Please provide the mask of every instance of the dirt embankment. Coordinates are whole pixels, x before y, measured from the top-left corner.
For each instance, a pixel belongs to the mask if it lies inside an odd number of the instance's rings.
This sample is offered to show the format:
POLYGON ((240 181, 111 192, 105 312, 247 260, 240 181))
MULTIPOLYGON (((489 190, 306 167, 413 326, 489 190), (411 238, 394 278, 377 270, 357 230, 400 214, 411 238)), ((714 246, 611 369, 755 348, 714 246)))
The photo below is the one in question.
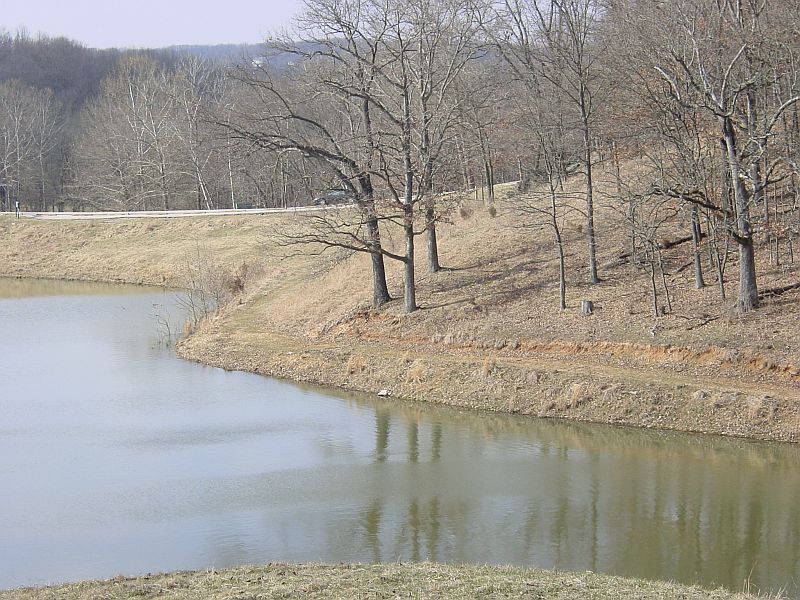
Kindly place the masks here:
MULTIPOLYGON (((664 251, 672 309, 666 316, 652 317, 648 273, 618 258, 627 244, 611 214, 598 216, 598 231, 602 284, 585 285, 584 242, 579 225, 567 222, 568 311, 557 311, 557 261, 548 233, 515 229, 513 210, 500 199, 496 219, 477 205, 453 214, 451 225, 440 227, 440 252, 447 269, 435 274, 425 273, 425 254, 418 256, 420 310, 407 316, 397 300, 379 311, 369 310, 370 276, 366 257, 338 254, 315 256, 302 247, 280 248, 269 235, 272 230, 297 226, 296 217, 263 216, 111 222, 37 222, 0 218, 0 275, 180 285, 187 261, 200 253, 232 268, 243 263, 258 267, 240 296, 179 344, 179 353, 186 358, 226 368, 351 389, 484 410, 800 442, 800 340, 796 334, 799 289, 764 299, 764 306, 751 316, 738 315, 713 285, 695 291, 689 273, 690 247, 680 243, 664 251), (598 309, 591 317, 579 314, 580 299, 592 299, 598 309)), ((799 267, 760 265, 762 287, 785 286, 800 280, 799 267)), ((402 275, 398 263, 387 263, 392 294, 400 298, 402 275)), ((672 238, 681 238, 683 224, 675 222, 672 238)), ((388 229, 387 244, 401 239, 388 229)))

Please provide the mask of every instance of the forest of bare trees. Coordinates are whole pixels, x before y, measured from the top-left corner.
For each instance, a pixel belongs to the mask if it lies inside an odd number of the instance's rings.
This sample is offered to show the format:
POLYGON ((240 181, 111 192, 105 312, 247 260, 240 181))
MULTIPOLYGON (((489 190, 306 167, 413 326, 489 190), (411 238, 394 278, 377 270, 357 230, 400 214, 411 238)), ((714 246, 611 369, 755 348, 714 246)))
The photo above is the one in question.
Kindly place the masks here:
POLYGON ((595 225, 598 197, 597 172, 615 173, 615 195, 603 199, 628 237, 624 256, 649 273, 655 314, 671 301, 664 276, 663 228, 683 222, 694 251, 694 283, 699 288, 715 282, 724 301, 727 277, 738 282, 737 305, 743 312, 759 307, 758 261, 794 261, 794 243, 800 226, 798 153, 800 138, 800 15, 789 0, 441 0, 306 0, 293 29, 267 38, 259 54, 231 65, 187 55, 140 52, 95 52, 70 42, 5 35, 0 40, 0 199, 7 210, 16 198, 28 209, 118 210, 307 205, 324 189, 347 189, 357 202, 350 211, 319 211, 282 236, 283 243, 341 248, 370 255, 375 306, 389 301, 384 260, 403 264, 405 310, 416 310, 416 273, 437 271, 448 262, 438 249, 437 227, 455 207, 446 192, 481 188, 486 205, 492 207, 496 182, 515 181, 520 192, 509 204, 522 230, 550 232, 558 261, 562 310, 567 279, 563 238, 564 219, 581 216, 586 283, 597 284, 604 276, 596 255, 607 241, 595 225), (402 249, 383 243, 386 227, 402 232, 402 249), (427 264, 416 264, 418 239, 425 239, 427 264), (619 169, 625 161, 636 164, 633 178, 619 169), (739 275, 724 271, 730 259, 739 275), (68 65, 73 86, 62 79, 68 65))

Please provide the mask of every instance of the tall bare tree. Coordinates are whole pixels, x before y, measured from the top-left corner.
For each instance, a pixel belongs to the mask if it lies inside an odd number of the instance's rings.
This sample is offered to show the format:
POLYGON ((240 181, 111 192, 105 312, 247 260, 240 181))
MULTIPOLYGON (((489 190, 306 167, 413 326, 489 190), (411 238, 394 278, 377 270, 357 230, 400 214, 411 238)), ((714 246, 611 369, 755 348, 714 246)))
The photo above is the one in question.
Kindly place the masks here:
POLYGON ((661 5, 652 10, 640 0, 631 0, 616 7, 642 15, 631 32, 636 36, 638 53, 662 81, 672 100, 688 108, 702 112, 715 127, 721 146, 733 196, 731 212, 735 215, 729 233, 737 244, 739 259, 739 280, 738 307, 745 312, 759 305, 755 258, 753 210, 768 186, 786 175, 786 160, 778 153, 767 154, 768 142, 776 136, 784 113, 799 101, 797 82, 796 42, 780 21, 786 16, 780 3, 757 0, 679 0, 670 4, 669 9, 661 5), (779 31, 789 36, 780 40, 779 31))
POLYGON ((602 44, 604 38, 598 35, 599 25, 604 12, 603 4, 597 0, 505 0, 500 3, 486 3, 483 12, 484 30, 493 40, 498 51, 520 80, 535 88, 545 81, 554 86, 570 101, 576 118, 573 124, 583 136, 583 151, 582 162, 586 181, 585 208, 589 275, 590 284, 599 282, 596 255, 594 163, 596 105, 603 91, 605 79, 599 61, 606 50, 602 44))

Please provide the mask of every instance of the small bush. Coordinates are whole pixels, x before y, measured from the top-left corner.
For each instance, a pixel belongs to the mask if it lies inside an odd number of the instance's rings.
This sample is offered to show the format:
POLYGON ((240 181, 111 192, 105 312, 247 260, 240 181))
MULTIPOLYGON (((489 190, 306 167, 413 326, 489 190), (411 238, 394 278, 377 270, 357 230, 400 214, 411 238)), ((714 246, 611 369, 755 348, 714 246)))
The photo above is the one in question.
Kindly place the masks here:
POLYGON ((229 301, 231 296, 226 283, 228 276, 224 268, 215 260, 213 255, 205 248, 198 246, 195 252, 186 255, 182 275, 184 291, 179 297, 179 302, 191 316, 192 320, 195 325, 204 319, 208 318, 229 301))
POLYGON ((348 360, 346 368, 348 375, 352 375, 364 372, 366 369, 366 363, 363 357, 359 355, 353 354, 348 360))
POLYGON ((234 272, 225 272, 223 276, 223 285, 226 291, 232 296, 242 293, 244 290, 249 268, 247 263, 241 263, 234 272))
POLYGON ((462 219, 466 220, 472 217, 474 211, 470 208, 461 206, 459 209, 459 214, 462 219))
POLYGON ((496 369, 497 363, 496 359, 493 357, 486 357, 483 362, 482 369, 482 373, 484 377, 489 377, 494 371, 496 369))
POLYGON ((419 360, 415 360, 411 365, 408 370, 406 374, 406 383, 418 383, 424 381, 426 373, 425 367, 423 363, 419 360))
POLYGON ((497 215, 497 211, 496 207, 493 205, 488 208, 488 213, 491 218, 495 218, 497 215))
POLYGON ((183 327, 183 337, 186 338, 190 336, 194 331, 194 324, 192 320, 186 320, 183 327))

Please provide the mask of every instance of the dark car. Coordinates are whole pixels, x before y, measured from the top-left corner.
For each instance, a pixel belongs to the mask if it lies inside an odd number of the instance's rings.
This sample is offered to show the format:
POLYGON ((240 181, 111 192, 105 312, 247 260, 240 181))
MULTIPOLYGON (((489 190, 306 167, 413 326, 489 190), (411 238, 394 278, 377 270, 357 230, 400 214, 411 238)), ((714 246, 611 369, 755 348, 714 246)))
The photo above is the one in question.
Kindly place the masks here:
POLYGON ((322 206, 348 204, 352 204, 356 202, 356 196, 352 191, 340 189, 332 189, 324 192, 313 200, 315 205, 322 206))

